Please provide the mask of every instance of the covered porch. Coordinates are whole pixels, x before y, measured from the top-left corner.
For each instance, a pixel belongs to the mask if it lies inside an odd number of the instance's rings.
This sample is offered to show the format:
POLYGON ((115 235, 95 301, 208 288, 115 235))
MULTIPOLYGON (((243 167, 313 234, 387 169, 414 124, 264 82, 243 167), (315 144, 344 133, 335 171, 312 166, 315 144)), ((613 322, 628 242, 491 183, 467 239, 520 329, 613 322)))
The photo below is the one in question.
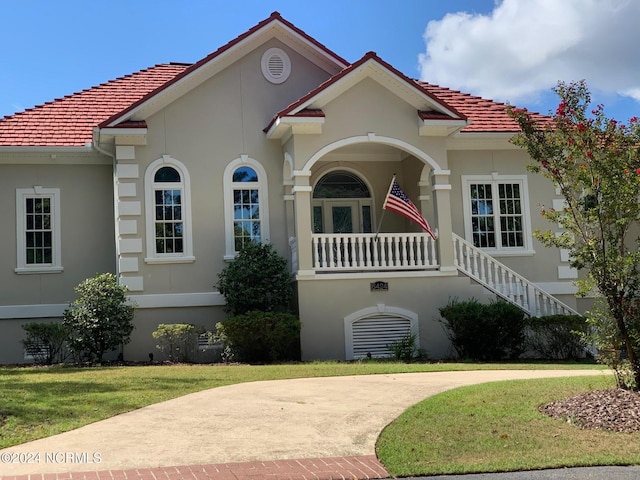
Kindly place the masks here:
POLYGON ((443 169, 428 155, 412 146, 394 139, 382 138, 371 134, 364 137, 350 139, 330 145, 295 170, 292 156, 285 155, 285 190, 291 189, 286 196, 292 271, 298 276, 310 276, 328 273, 432 271, 455 271, 452 239, 449 172, 443 169), (434 229, 438 230, 437 241, 403 216, 382 209, 394 174, 405 192, 434 229))

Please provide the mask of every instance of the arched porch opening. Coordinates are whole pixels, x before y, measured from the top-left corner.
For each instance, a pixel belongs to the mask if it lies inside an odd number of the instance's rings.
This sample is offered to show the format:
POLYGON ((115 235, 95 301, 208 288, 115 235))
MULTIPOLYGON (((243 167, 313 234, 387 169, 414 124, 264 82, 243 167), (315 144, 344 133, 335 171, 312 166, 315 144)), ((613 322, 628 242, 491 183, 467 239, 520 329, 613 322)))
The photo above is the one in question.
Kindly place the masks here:
MULTIPOLYGON (((407 195, 433 227, 438 225, 438 213, 432 193, 432 176, 446 173, 433 158, 415 147, 394 139, 370 135, 340 140, 318 150, 301 168, 293 170, 296 217, 296 236, 298 240, 309 236, 312 244, 309 266, 314 273, 343 271, 420 270, 434 270, 440 267, 435 240, 402 215, 382 209, 394 175, 407 195)), ((299 241, 298 248, 304 248, 299 241)))

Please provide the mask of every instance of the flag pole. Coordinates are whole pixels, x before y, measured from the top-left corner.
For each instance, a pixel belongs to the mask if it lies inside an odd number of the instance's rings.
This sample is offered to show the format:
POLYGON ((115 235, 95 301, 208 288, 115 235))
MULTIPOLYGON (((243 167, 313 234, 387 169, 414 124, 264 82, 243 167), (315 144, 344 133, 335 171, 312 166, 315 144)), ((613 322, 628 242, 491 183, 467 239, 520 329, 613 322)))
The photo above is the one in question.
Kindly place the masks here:
POLYGON ((394 183, 396 176, 394 172, 392 180, 389 187, 387 195, 385 196, 385 200, 382 207, 383 211, 379 221, 375 236, 374 237, 374 241, 378 241, 378 236, 381 228, 382 222, 384 218, 386 211, 386 203, 394 183))

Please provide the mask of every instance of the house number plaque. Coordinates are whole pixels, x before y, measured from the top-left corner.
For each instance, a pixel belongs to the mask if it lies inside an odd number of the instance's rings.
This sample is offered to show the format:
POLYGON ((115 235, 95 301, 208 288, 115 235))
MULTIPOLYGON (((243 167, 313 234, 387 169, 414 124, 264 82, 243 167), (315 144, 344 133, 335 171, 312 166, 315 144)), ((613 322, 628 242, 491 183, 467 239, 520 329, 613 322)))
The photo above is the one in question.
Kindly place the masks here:
POLYGON ((388 291, 388 282, 379 281, 377 282, 371 282, 370 285, 370 290, 373 291, 388 291))

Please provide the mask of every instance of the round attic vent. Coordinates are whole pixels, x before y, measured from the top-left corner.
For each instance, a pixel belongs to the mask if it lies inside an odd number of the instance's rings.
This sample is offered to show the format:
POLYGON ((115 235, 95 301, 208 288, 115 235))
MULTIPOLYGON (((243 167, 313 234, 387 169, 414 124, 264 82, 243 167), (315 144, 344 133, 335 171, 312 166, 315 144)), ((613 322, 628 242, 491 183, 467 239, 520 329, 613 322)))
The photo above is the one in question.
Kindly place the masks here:
POLYGON ((262 71, 265 78, 271 83, 278 84, 285 82, 288 78, 291 72, 291 63, 288 55, 282 50, 278 48, 271 48, 263 54, 261 62, 262 71))

